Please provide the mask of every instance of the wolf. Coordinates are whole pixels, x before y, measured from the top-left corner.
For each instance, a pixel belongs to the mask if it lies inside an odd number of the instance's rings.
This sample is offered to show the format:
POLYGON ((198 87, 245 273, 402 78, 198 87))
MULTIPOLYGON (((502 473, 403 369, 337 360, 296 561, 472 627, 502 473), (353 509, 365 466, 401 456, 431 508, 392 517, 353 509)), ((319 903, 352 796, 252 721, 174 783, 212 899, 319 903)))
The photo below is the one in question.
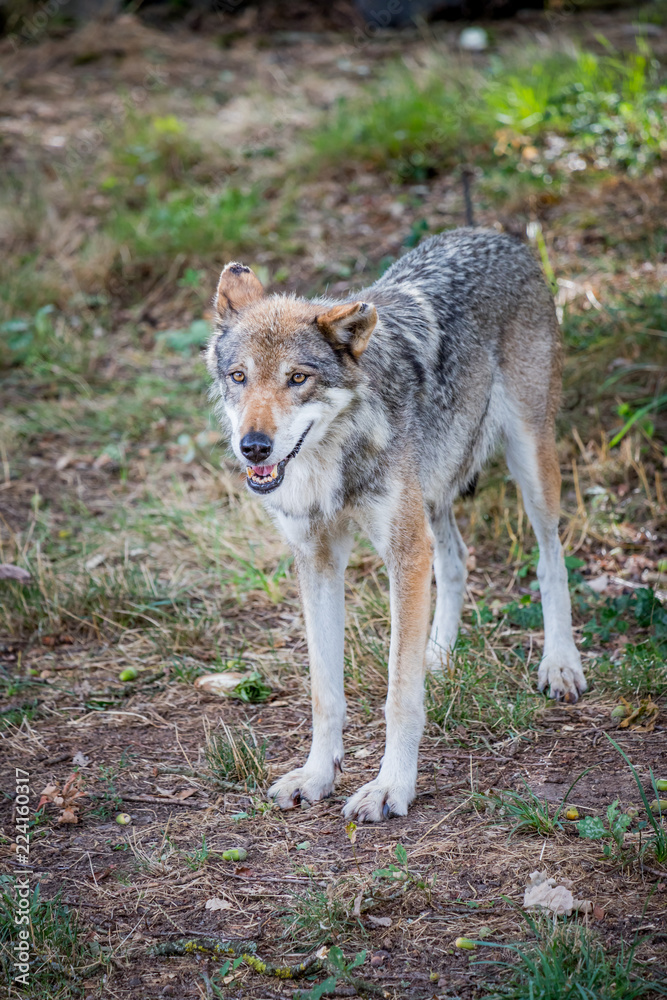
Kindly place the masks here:
POLYGON ((538 574, 544 613, 544 647, 537 684, 554 698, 574 703, 587 686, 573 635, 567 574, 558 533, 560 478, 554 431, 561 384, 561 344, 554 304, 537 262, 522 242, 492 230, 464 228, 431 237, 396 261, 373 285, 342 300, 267 293, 250 267, 232 261, 222 270, 214 301, 215 327, 206 355, 220 417, 226 421, 233 451, 245 468, 248 491, 260 498, 292 547, 305 620, 312 687, 312 745, 306 763, 275 781, 268 793, 283 810, 330 795, 344 759, 344 574, 357 528, 366 533, 385 563, 390 581, 391 632, 386 706, 386 748, 378 775, 359 789, 344 805, 344 817, 371 822, 406 813, 415 793, 419 746, 424 724, 424 668, 441 672, 455 643, 464 596, 467 551, 453 517, 452 504, 472 483, 498 444, 504 446, 509 470, 519 485, 539 546, 538 574), (433 623, 429 631, 433 571, 437 588, 433 623))

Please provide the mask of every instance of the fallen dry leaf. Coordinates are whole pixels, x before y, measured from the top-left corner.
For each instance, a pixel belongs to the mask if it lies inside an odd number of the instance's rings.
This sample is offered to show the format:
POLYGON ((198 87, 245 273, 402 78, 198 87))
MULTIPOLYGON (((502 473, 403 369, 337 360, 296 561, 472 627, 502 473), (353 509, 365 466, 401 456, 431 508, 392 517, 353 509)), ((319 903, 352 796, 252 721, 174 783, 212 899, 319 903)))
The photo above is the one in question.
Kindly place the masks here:
POLYGON ((57 820, 58 824, 73 824, 78 823, 78 814, 74 811, 76 807, 72 808, 63 808, 57 820))
POLYGON ((201 691, 211 694, 222 696, 226 696, 236 689, 239 684, 250 677, 250 673, 246 673, 235 671, 227 671, 223 673, 212 673, 201 676, 195 680, 194 686, 201 691))
POLYGON ((104 562, 106 558, 106 554, 102 553, 97 553, 86 560, 85 565, 86 570, 91 570, 96 568, 104 562))
POLYGON ((47 784, 40 797, 37 808, 39 810, 44 805, 49 802, 52 802, 54 797, 59 792, 59 786, 55 784, 47 784))
POLYGON ((608 588, 610 581, 610 577, 608 573, 604 573, 599 576, 586 581, 588 587, 597 593, 603 593, 608 588))
POLYGON ((557 885, 555 879, 547 877, 546 873, 534 871, 529 877, 529 883, 525 890, 523 905, 524 909, 536 909, 543 908, 549 910, 557 915, 571 915, 573 911, 587 913, 592 911, 593 907, 591 901, 575 899, 570 888, 562 884, 557 885))
POLYGON ((47 784, 41 794, 38 804, 38 809, 47 804, 52 803, 61 810, 57 823, 62 824, 78 823, 78 814, 80 807, 78 800, 86 795, 81 783, 81 777, 76 773, 72 773, 61 788, 59 784, 47 784))
POLYGON ((91 872, 89 879, 99 882, 109 877, 112 873, 118 866, 115 864, 111 864, 103 870, 95 872, 91 872))
POLYGON ((0 579, 12 580, 20 582, 28 582, 31 578, 31 574, 26 570, 13 564, 0 564, 0 579))
POLYGON ((215 911, 232 909, 233 907, 229 901, 218 897, 214 897, 206 901, 205 906, 207 910, 215 911))
POLYGON ((619 724, 619 728, 630 728, 634 731, 641 732, 652 732, 655 728, 659 714, 659 706, 649 698, 642 701, 639 706, 631 711, 619 724))

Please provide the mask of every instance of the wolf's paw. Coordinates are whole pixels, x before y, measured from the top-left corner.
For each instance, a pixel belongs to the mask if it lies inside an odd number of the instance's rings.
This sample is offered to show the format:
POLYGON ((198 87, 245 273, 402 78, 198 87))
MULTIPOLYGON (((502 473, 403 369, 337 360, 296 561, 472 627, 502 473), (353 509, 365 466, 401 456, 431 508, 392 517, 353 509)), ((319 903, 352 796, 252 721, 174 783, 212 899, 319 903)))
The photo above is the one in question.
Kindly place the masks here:
POLYGON ((377 822, 395 815, 400 816, 407 815, 408 807, 414 796, 414 792, 407 789, 390 783, 379 777, 361 787, 347 802, 343 809, 343 814, 346 819, 354 819, 360 822, 377 822))
POLYGON ((556 653, 550 653, 543 658, 540 664, 538 672, 538 688, 542 692, 549 685, 549 695, 556 700, 571 703, 575 703, 587 687, 578 651, 574 649, 556 653))
POLYGON ((313 803, 322 799, 332 794, 334 787, 334 774, 330 775, 315 771, 305 766, 291 771, 275 782, 268 790, 268 797, 274 799, 279 807, 283 810, 295 808, 303 800, 313 803))

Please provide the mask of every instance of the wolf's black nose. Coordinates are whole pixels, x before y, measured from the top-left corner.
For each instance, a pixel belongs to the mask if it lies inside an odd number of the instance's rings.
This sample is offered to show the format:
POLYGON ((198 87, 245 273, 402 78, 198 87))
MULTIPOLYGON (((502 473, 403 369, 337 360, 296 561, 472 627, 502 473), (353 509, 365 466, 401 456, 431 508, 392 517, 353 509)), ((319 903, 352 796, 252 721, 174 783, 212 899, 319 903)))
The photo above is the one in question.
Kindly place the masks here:
POLYGON ((260 432, 250 432, 242 438, 240 445, 240 449, 244 457, 253 463, 259 464, 267 458, 271 452, 273 444, 270 438, 266 435, 260 432))

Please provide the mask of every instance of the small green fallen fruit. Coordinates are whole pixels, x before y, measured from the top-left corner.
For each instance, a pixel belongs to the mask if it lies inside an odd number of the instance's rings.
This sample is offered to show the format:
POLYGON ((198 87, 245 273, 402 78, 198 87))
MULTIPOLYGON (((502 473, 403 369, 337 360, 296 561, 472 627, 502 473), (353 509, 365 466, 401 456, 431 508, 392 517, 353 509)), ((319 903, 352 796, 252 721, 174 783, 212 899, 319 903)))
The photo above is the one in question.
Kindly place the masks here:
POLYGON ((474 950, 476 947, 476 943, 472 940, 468 938, 464 937, 458 937, 455 941, 455 947, 458 948, 470 950, 474 950))
POLYGON ((127 825, 131 823, 131 816, 126 813, 119 813, 116 817, 116 823, 120 825, 127 825))
POLYGON ((622 705, 618 705, 612 709, 611 714, 611 718, 621 718, 625 717, 626 713, 626 708, 622 705))
POLYGON ((579 813, 577 807, 571 807, 567 809, 565 814, 567 819, 573 821, 579 819, 579 813))
POLYGON ((119 680, 123 682, 127 682, 136 680, 138 676, 138 672, 136 668, 132 667, 128 667, 123 670, 119 675, 119 680))
POLYGON ((667 799, 654 799, 650 805, 651 812, 656 812, 667 813, 667 799))
POLYGON ((311 846, 310 842, 306 840, 296 845, 296 849, 299 850, 308 850, 311 846))
POLYGON ((221 854, 224 861, 244 861, 247 857, 247 851, 242 848, 235 848, 226 850, 221 854))
POLYGON ((656 779, 656 787, 658 791, 667 791, 667 779, 656 779))

